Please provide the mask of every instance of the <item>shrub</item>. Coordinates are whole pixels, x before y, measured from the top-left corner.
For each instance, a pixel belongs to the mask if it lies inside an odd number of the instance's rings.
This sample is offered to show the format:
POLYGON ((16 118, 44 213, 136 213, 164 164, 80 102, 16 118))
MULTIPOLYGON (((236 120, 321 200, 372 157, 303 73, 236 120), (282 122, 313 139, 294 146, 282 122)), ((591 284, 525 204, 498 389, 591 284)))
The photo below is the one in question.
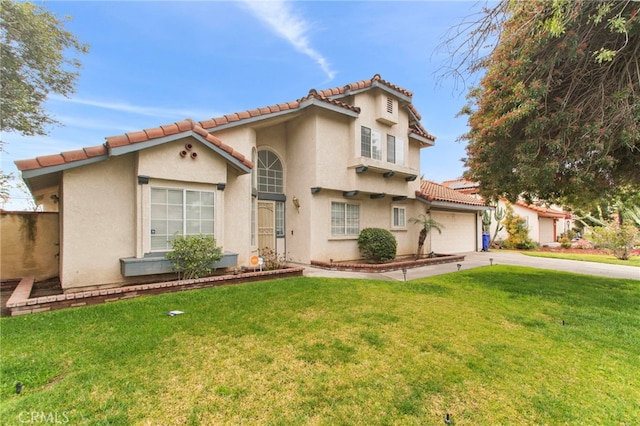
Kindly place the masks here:
POLYGON ((568 236, 564 235, 559 239, 560 246, 565 249, 569 249, 572 247, 572 243, 570 238, 568 236))
POLYGON ((622 225, 616 224, 611 224, 605 227, 594 227, 592 230, 592 236, 594 241, 597 246, 612 251, 616 258, 623 260, 628 260, 635 244, 637 243, 640 232, 636 227, 631 224, 626 224, 622 225))
POLYGON ((259 255, 263 260, 263 268, 266 270, 271 270, 282 269, 286 261, 285 257, 276 253, 277 252, 273 249, 268 248, 259 249, 259 255))
POLYGON ((532 240, 530 239, 528 230, 525 219, 514 213, 513 206, 508 205, 505 219, 504 220, 504 224, 509 236, 504 242, 504 247, 508 249, 533 249, 537 248, 537 244, 532 240))
POLYGON ((215 269, 214 264, 222 258, 222 248, 217 246, 215 238, 208 235, 195 235, 191 236, 178 236, 172 241, 173 251, 167 253, 166 257, 172 264, 174 270, 185 279, 199 278, 211 274, 215 269))
POLYGON ((392 260, 396 258, 397 243, 396 239, 388 230, 380 228, 365 228, 359 233, 358 243, 358 247, 363 258, 369 262, 374 263, 384 263, 392 260))

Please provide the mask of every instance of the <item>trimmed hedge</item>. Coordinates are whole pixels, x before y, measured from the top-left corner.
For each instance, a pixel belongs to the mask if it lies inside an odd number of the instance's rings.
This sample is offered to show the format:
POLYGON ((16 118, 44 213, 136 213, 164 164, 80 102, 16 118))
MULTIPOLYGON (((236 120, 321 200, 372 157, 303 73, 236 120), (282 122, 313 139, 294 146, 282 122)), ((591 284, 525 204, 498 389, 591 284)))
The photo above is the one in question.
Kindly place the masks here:
POLYGON ((358 242, 358 247, 363 258, 370 263, 383 263, 395 259, 397 250, 397 242, 395 237, 388 230, 381 228, 363 228, 359 235, 358 242))

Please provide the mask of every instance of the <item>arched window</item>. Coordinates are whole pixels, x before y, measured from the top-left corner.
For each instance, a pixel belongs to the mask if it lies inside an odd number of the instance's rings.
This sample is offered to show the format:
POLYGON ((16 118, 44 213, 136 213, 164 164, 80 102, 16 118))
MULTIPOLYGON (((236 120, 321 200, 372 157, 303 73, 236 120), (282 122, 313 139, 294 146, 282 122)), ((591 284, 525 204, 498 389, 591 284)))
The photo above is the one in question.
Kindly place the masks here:
POLYGON ((283 166, 278 156, 271 151, 267 150, 258 151, 258 191, 266 193, 276 193, 280 194, 284 192, 283 187, 283 166))

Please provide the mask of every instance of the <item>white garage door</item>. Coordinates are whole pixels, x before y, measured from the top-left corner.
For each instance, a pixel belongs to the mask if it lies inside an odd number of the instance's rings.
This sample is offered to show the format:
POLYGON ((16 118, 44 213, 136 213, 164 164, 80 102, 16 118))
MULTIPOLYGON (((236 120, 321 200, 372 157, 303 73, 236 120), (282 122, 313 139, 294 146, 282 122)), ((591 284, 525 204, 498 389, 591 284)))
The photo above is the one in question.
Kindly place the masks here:
MULTIPOLYGON (((467 252, 476 250, 476 213, 464 213, 437 211, 431 210, 431 217, 435 220, 444 225, 441 235, 437 230, 432 230, 431 240, 432 246, 431 250, 437 253, 444 254, 467 252)), ((425 243, 425 254, 429 248, 425 243)))
POLYGON ((555 241, 554 232, 554 219, 546 218, 539 218, 539 235, 540 233, 539 242, 540 244, 550 243, 555 241))

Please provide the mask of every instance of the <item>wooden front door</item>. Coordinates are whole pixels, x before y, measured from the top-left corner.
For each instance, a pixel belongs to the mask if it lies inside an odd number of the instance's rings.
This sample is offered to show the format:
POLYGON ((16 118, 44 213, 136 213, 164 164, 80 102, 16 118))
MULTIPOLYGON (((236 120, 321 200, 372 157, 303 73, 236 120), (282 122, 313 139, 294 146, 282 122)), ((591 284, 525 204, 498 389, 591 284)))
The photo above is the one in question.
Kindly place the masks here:
POLYGON ((267 248, 275 250, 276 246, 275 245, 275 202, 271 201, 258 201, 258 248, 261 250, 267 248))

